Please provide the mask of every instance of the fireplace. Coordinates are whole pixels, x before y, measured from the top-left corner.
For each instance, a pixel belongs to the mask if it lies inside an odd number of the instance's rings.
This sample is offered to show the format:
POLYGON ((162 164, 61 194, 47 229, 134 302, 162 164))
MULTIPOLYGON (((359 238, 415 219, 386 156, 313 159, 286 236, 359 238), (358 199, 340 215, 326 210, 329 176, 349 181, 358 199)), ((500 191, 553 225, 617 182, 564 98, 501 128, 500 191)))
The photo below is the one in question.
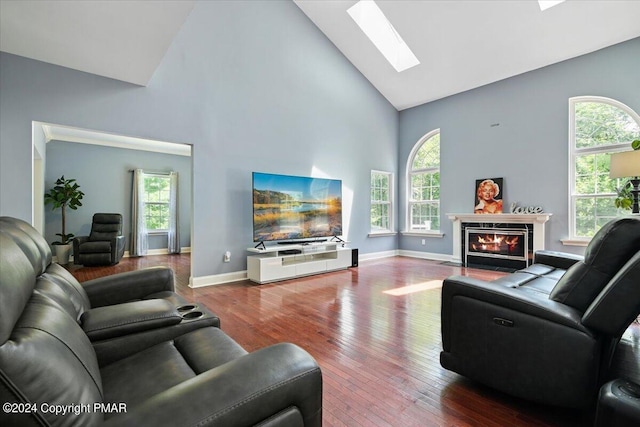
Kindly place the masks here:
POLYGON ((453 252, 452 261, 463 265, 484 266, 494 268, 503 268, 510 270, 524 268, 532 263, 534 252, 545 248, 545 224, 550 218, 552 214, 546 213, 532 214, 447 214, 453 223, 453 252), (500 235, 504 237, 502 242, 496 242, 500 235), (484 243, 479 242, 478 238, 482 238, 484 243), (511 244, 504 242, 505 237, 511 244), (511 242, 515 237, 518 242, 511 242))
POLYGON ((506 262, 497 262, 497 264, 504 264, 505 267, 524 263, 524 268, 529 265, 530 254, 529 237, 529 232, 527 228, 487 228, 465 227, 465 240, 464 244, 465 262, 466 265, 488 262, 482 258, 489 258, 493 260, 494 265, 498 259, 506 262), (519 263, 507 262, 509 261, 516 261, 519 263))

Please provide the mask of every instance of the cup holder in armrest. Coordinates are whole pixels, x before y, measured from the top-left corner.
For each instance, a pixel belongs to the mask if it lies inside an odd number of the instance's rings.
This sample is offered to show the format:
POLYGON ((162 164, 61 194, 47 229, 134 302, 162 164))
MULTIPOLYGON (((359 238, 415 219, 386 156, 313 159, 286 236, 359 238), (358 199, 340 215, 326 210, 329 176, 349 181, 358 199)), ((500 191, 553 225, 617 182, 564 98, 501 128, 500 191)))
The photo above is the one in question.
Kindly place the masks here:
POLYGON ((197 305, 191 304, 187 304, 189 305, 185 305, 177 307, 177 310, 182 313, 184 312, 191 311, 197 308, 197 305))
POLYGON ((203 312, 199 311, 190 311, 182 314, 182 318, 186 320, 191 320, 199 318, 203 316, 204 314, 203 312))

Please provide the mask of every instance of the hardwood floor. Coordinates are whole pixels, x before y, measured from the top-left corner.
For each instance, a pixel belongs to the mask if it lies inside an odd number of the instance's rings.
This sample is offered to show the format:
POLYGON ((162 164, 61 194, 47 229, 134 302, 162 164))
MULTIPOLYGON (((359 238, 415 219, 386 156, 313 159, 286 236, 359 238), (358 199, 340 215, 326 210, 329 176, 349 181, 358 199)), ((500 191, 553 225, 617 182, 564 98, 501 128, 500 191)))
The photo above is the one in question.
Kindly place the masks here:
POLYGON ((223 330, 249 351, 283 341, 295 343, 308 351, 322 367, 324 386, 324 426, 592 426, 593 414, 538 405, 502 394, 444 369, 439 365, 440 339, 440 285, 443 278, 455 273, 490 280, 505 273, 443 265, 439 262, 400 257, 364 262, 357 268, 266 285, 257 285, 247 281, 194 289, 188 288, 189 255, 172 255, 124 259, 118 266, 106 268, 69 268, 80 281, 108 274, 155 265, 168 265, 176 271, 177 291, 186 298, 206 306, 220 317, 223 330))

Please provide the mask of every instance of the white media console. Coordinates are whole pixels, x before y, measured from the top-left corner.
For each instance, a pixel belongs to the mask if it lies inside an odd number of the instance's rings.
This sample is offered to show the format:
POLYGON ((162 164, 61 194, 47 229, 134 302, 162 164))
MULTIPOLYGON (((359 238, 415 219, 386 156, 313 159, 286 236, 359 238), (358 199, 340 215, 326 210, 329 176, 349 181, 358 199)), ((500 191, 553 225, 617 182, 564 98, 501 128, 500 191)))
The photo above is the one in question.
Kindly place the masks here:
POLYGON ((319 242, 317 243, 282 245, 267 247, 262 249, 254 248, 246 249, 252 254, 247 256, 247 270, 249 279, 260 284, 343 269, 347 268, 352 266, 352 249, 344 246, 346 242, 319 242))

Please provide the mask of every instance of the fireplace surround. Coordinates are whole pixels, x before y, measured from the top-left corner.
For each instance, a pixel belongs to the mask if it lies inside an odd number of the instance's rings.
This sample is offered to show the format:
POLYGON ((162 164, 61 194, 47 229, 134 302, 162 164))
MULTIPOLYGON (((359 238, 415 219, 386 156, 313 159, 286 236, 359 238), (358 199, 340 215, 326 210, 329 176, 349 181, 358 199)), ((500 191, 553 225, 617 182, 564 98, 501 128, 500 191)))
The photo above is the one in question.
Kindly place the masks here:
POLYGON ((533 255, 536 251, 545 249, 545 224, 553 214, 547 213, 536 214, 446 214, 453 223, 453 252, 452 261, 464 265, 474 264, 510 268, 515 269, 524 268, 531 264, 533 255))

